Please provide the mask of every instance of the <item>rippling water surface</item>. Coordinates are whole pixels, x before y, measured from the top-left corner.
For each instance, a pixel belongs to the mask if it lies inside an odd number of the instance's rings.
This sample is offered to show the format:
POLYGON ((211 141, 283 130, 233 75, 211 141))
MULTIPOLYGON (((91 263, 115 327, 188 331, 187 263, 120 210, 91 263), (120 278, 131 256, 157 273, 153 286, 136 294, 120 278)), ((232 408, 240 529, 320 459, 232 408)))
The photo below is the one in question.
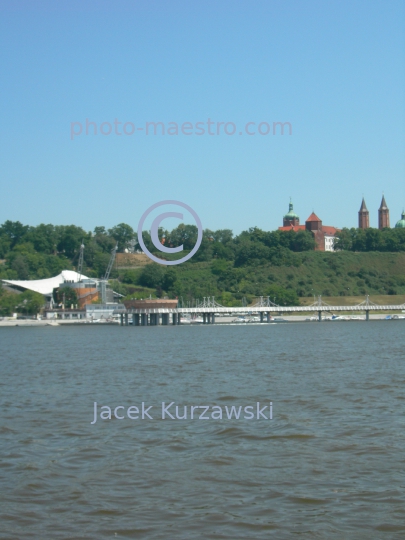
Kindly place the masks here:
POLYGON ((175 540, 180 539, 358 539, 405 539, 405 400, 405 324, 400 321, 268 325, 141 328, 87 325, 82 327, 0 328, 0 450, 0 539, 91 539, 122 538, 175 540), (183 405, 245 406, 273 401, 273 420, 161 420, 161 401, 183 405), (92 426, 94 401, 104 406, 152 405, 153 420, 100 420, 92 426))

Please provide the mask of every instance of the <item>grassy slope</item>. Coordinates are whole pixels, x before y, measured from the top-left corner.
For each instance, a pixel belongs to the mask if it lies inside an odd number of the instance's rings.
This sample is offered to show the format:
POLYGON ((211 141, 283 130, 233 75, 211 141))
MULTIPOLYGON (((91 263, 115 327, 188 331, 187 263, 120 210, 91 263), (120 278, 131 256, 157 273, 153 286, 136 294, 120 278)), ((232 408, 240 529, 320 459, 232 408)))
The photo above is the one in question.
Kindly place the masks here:
POLYGON ((256 267, 246 267, 238 269, 231 269, 225 276, 214 275, 211 270, 211 263, 186 263, 177 267, 185 292, 195 289, 195 296, 206 296, 218 293, 218 288, 240 295, 246 294, 263 295, 267 287, 273 284, 294 289, 300 297, 312 298, 320 294, 324 297, 358 296, 364 299, 364 295, 405 295, 405 253, 381 253, 377 252, 361 253, 341 252, 335 253, 305 252, 296 255, 300 266, 272 266, 268 264, 256 267))
MULTIPOLYGON (((337 297, 322 297, 322 301, 327 303, 331 305, 354 306, 359 304, 365 300, 365 296, 347 296, 345 297, 339 296, 337 297)), ((393 305, 398 304, 400 305, 405 304, 405 295, 370 295, 369 300, 373 303, 380 305, 393 305)), ((301 305, 310 305, 314 303, 314 297, 308 297, 306 298, 301 298, 300 301, 301 305)))

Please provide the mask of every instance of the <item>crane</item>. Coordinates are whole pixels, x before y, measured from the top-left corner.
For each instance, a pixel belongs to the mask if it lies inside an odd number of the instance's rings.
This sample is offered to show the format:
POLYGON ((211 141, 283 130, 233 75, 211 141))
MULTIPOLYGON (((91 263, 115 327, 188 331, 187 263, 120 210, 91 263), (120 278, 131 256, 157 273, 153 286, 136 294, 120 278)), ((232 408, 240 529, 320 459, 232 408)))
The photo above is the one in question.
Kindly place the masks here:
POLYGON ((116 254, 116 252, 118 248, 118 243, 111 252, 111 256, 106 270, 104 278, 101 280, 100 279, 101 291, 102 302, 104 305, 107 301, 107 294, 106 290, 109 277, 115 260, 116 254))
POLYGON ((83 239, 80 248, 80 252, 78 266, 78 277, 77 281, 80 282, 82 275, 83 264, 84 252, 84 248, 83 239))

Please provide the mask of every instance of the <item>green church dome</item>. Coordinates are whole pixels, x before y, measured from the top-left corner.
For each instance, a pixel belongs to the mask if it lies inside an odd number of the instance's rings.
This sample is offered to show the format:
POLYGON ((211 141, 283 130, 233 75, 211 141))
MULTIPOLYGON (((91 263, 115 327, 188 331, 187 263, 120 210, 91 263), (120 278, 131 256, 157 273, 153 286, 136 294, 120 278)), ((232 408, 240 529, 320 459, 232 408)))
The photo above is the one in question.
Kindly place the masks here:
POLYGON ((395 228, 405 228, 405 211, 403 211, 401 216, 401 220, 400 220, 396 223, 395 228))
POLYGON ((283 216, 285 220, 286 219, 292 220, 295 219, 299 219, 299 217, 293 210, 293 205, 291 201, 290 200, 289 207, 289 212, 285 215, 283 216))

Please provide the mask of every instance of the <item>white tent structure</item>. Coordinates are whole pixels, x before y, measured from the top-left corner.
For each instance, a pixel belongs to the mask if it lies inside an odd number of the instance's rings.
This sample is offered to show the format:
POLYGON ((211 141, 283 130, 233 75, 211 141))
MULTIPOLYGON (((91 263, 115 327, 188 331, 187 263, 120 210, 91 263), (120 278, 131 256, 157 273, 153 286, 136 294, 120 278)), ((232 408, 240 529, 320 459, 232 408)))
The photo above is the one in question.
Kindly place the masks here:
MULTIPOLYGON (((39 280, 11 280, 1 279, 4 283, 12 287, 16 287, 36 292, 48 297, 52 297, 53 289, 58 287, 63 283, 74 283, 84 279, 90 279, 83 275, 71 270, 65 270, 55 277, 39 280)), ((91 280, 95 282, 99 281, 95 279, 91 280)))

